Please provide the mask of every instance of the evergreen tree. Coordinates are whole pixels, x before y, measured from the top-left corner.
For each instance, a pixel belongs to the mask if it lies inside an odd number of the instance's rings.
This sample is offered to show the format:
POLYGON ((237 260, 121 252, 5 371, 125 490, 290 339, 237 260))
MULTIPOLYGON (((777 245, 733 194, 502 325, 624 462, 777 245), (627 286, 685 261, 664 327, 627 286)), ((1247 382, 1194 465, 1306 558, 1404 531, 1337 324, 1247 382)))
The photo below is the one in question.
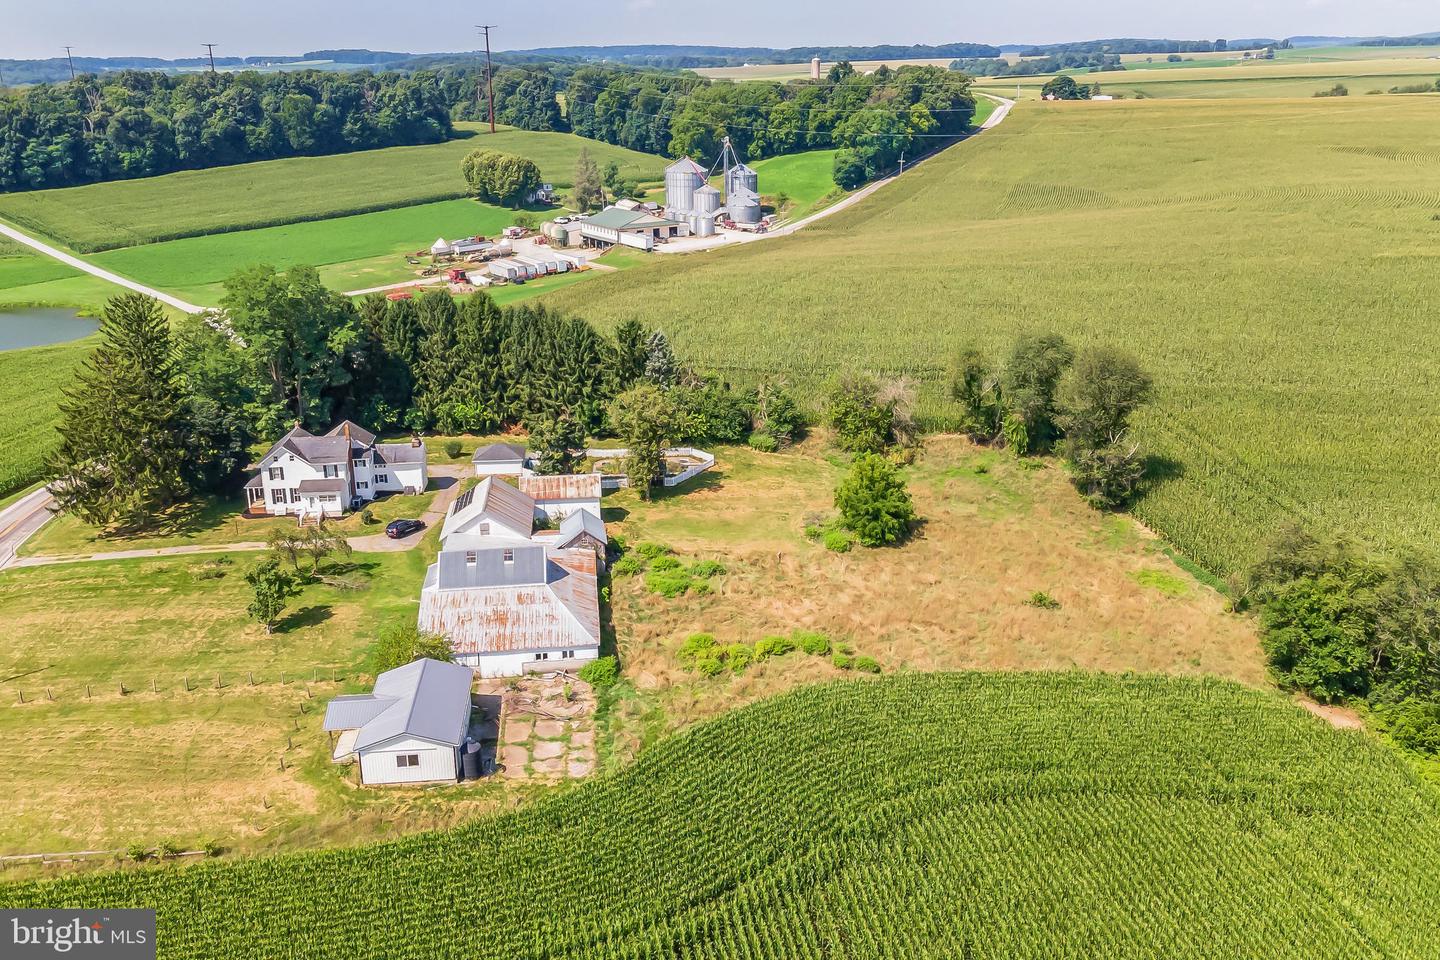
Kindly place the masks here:
POLYGON ((187 496, 187 420, 168 322, 158 302, 136 293, 113 298, 106 306, 100 328, 101 342, 85 363, 74 386, 66 391, 61 405, 60 448, 51 465, 56 477, 50 487, 61 509, 97 526, 131 530, 147 528, 167 509, 187 496))
POLYGON ((663 388, 669 388, 675 384, 679 373, 679 368, 668 339, 662 331, 656 331, 651 334, 647 343, 647 353, 644 372, 645 379, 663 388))
POLYGON ((459 427, 459 412, 456 408, 453 390, 464 373, 465 361, 458 349, 459 324, 456 303, 446 290, 424 292, 416 302, 417 317, 423 336, 415 388, 415 405, 420 411, 425 424, 446 432, 455 432, 459 427))
POLYGON ((506 328, 506 317, 487 295, 482 293, 470 297, 460 309, 457 318, 456 346, 463 364, 463 371, 452 392, 463 413, 459 418, 464 429, 479 432, 492 430, 508 418, 510 407, 504 376, 503 352, 506 328))
POLYGON ((649 341, 651 334, 638 320, 631 318, 622 322, 615 330, 615 355, 614 374, 615 384, 618 390, 622 391, 630 388, 645 374, 646 364, 649 357, 649 341))
POLYGON ((899 470, 888 460, 878 454, 861 454, 855 460, 849 473, 837 488, 835 502, 845 526, 854 533, 862 544, 873 547, 895 543, 908 535, 910 522, 916 519, 911 499, 899 470))

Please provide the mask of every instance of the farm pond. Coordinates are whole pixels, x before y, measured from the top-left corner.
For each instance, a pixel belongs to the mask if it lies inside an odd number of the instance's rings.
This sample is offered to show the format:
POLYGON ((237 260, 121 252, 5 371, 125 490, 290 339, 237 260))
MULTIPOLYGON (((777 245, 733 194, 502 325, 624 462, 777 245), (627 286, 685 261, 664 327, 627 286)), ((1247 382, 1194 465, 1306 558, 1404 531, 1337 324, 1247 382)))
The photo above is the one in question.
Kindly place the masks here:
POLYGON ((62 308, 14 308, 0 310, 0 351, 5 351, 61 343, 82 338, 98 330, 98 319, 80 316, 75 310, 62 308))

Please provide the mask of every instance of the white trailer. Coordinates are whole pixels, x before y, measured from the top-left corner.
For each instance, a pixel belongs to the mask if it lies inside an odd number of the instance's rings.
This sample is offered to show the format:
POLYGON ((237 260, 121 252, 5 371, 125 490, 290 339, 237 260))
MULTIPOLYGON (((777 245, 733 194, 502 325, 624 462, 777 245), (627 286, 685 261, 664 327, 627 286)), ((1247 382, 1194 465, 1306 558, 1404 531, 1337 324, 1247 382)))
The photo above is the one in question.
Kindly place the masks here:
POLYGON ((620 232, 618 238, 618 244, 647 251, 654 250, 654 238, 651 233, 632 233, 620 232))
POLYGON ((557 272, 552 262, 532 257, 515 257, 516 261, 532 270, 536 276, 542 276, 547 274, 557 272))

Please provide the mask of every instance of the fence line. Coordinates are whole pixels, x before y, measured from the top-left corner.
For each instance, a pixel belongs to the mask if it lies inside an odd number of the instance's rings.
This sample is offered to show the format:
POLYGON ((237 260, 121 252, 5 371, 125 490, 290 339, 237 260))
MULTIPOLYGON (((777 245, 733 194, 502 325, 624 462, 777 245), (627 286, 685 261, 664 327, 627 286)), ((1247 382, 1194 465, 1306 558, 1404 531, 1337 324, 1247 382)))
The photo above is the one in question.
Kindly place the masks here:
MULTIPOLYGON (((238 671, 228 676, 223 672, 217 672, 213 676, 182 674, 176 687, 167 683, 166 692, 181 692, 190 693, 205 690, 222 690, 234 685, 257 686, 278 683, 282 686, 298 685, 310 698, 309 684, 339 684, 350 678, 337 667, 323 668, 315 667, 307 679, 302 672, 279 671, 278 678, 268 680, 252 671, 238 671)), ((148 682, 135 687, 125 680, 76 682, 76 699, 80 697, 78 688, 83 687, 83 700, 93 700, 104 696, 96 694, 99 688, 113 685, 119 696, 124 697, 143 692, 159 695, 158 675, 152 675, 148 682)), ((17 704, 26 705, 42 701, 56 703, 60 698, 55 691, 65 689, 55 686, 45 686, 31 689, 28 695, 25 687, 17 682, 14 687, 17 704)))

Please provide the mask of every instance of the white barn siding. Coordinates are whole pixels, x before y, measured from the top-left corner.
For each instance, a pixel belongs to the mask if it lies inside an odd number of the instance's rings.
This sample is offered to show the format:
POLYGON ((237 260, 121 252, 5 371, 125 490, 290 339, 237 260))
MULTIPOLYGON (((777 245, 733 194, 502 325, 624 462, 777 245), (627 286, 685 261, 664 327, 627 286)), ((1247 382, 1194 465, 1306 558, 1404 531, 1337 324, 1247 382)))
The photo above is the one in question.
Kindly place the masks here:
POLYGON ((480 477, 494 476, 501 477, 518 477, 526 473, 523 461, 517 459, 512 461, 491 461, 475 463, 475 476, 480 477))
POLYGON ((598 646, 573 648, 573 658, 562 657, 562 650, 506 652, 482 654, 455 654, 455 662, 474 668, 480 677, 487 679, 494 678, 520 676, 524 674, 526 665, 537 660, 542 653, 547 654, 546 666, 558 670, 572 670, 598 657, 598 646))
POLYGON ((362 782, 371 785, 435 782, 457 780, 459 770, 458 748, 412 737, 400 737, 363 749, 359 758, 362 782), (415 755, 419 757, 419 766, 398 767, 396 758, 403 755, 415 755))

